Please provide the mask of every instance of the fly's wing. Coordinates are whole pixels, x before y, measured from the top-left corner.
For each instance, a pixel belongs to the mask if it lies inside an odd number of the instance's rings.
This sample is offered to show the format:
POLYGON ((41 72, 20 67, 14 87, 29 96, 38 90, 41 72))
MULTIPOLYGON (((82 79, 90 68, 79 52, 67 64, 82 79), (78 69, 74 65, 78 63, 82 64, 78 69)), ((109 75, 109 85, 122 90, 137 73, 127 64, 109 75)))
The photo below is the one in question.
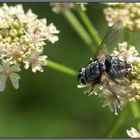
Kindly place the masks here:
POLYGON ((119 38, 123 28, 122 20, 119 20, 115 22, 110 28, 106 34, 102 42, 97 50, 96 55, 97 60, 102 61, 105 59, 106 55, 107 55, 113 51, 114 47, 116 47, 119 40, 119 38))
POLYGON ((127 80, 125 78, 120 80, 121 81, 117 81, 110 79, 107 73, 103 73, 101 79, 101 84, 109 90, 120 103, 119 98, 119 97, 123 98, 127 96, 129 92, 130 93, 133 95, 135 95, 135 91, 131 88, 130 87, 127 80))

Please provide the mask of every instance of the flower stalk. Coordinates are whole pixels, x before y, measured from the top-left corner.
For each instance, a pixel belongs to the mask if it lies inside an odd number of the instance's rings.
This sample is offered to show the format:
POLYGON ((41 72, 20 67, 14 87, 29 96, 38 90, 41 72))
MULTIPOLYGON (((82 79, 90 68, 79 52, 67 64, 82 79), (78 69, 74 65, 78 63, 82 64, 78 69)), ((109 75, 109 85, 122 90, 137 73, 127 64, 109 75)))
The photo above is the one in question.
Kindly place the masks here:
POLYGON ((116 117, 116 118, 113 122, 109 128, 109 129, 106 134, 105 137, 111 138, 113 135, 123 123, 125 121, 126 117, 127 116, 129 111, 128 112, 127 103, 123 111, 121 112, 120 112, 119 116, 116 117))
POLYGON ((97 45, 98 46, 101 42, 101 38, 98 33, 96 29, 95 28, 86 14, 85 11, 81 10, 82 9, 78 6, 77 5, 77 10, 79 14, 81 19, 87 28, 88 32, 90 33, 92 37, 95 41, 97 45))
POLYGON ((137 125, 137 126, 140 132, 140 111, 137 103, 133 103, 133 105, 131 102, 130 106, 132 113, 135 119, 138 120, 137 125))
POLYGON ((90 37, 88 33, 78 20, 74 14, 69 10, 67 11, 64 13, 63 13, 65 17, 70 24, 73 28, 79 35, 83 41, 87 44, 87 47, 88 45, 90 49, 94 54, 95 52, 95 50, 93 46, 93 42, 91 37, 90 37))
POLYGON ((55 62, 51 60, 47 59, 46 63, 48 67, 52 68, 56 70, 64 73, 71 76, 76 76, 76 71, 72 69, 61 64, 55 62))

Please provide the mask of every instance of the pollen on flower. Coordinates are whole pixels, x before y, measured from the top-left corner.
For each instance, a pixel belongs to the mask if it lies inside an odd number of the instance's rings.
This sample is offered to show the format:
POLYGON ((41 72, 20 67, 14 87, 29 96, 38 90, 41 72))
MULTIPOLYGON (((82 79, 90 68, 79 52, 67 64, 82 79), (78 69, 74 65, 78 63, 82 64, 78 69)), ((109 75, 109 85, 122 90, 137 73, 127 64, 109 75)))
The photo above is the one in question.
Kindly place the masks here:
POLYGON ((46 40, 52 43, 55 43, 59 39, 57 35, 58 35, 59 32, 53 23, 47 23, 47 21, 45 18, 41 19, 39 19, 37 15, 33 13, 31 9, 29 9, 26 13, 24 10, 22 6, 23 5, 9 6, 7 4, 3 4, 3 5, 0 9, 0 47, 1 45, 0 52, 0 60, 2 64, 0 66, 0 91, 2 91, 5 89, 6 79, 9 77, 11 80, 13 85, 16 90, 19 86, 19 82, 20 76, 17 74, 19 71, 21 63, 25 64, 24 68, 27 69, 31 66, 32 67, 32 71, 34 72, 38 71, 43 72, 43 66, 47 65, 46 60, 47 56, 43 53, 43 49, 46 44, 46 40))
POLYGON ((108 25, 111 26, 114 22, 118 20, 118 18, 122 18, 123 19, 123 23, 124 27, 125 27, 131 31, 138 30, 140 29, 140 3, 107 3, 108 7, 104 9, 104 12, 106 20, 108 21, 108 25))

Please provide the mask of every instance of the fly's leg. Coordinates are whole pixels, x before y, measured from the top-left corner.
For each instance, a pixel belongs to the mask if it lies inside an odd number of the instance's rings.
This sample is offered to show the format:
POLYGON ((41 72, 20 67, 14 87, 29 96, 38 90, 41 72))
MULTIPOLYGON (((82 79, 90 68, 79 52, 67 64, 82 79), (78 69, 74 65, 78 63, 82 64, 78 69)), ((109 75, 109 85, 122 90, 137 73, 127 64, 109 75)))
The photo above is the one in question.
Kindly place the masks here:
POLYGON ((88 96, 92 95, 92 90, 93 92, 94 85, 92 85, 91 89, 88 91, 87 92, 88 96))

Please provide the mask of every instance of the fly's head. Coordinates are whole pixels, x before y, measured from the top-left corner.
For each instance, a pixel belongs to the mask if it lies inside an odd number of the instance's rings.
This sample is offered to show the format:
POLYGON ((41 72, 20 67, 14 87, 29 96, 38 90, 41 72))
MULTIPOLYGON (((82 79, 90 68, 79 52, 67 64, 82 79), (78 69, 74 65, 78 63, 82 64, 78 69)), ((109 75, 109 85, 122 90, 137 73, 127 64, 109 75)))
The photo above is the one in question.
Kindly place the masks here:
POLYGON ((79 71, 78 76, 78 80, 81 84, 86 85, 87 83, 86 79, 85 74, 86 69, 85 68, 81 68, 79 71))

